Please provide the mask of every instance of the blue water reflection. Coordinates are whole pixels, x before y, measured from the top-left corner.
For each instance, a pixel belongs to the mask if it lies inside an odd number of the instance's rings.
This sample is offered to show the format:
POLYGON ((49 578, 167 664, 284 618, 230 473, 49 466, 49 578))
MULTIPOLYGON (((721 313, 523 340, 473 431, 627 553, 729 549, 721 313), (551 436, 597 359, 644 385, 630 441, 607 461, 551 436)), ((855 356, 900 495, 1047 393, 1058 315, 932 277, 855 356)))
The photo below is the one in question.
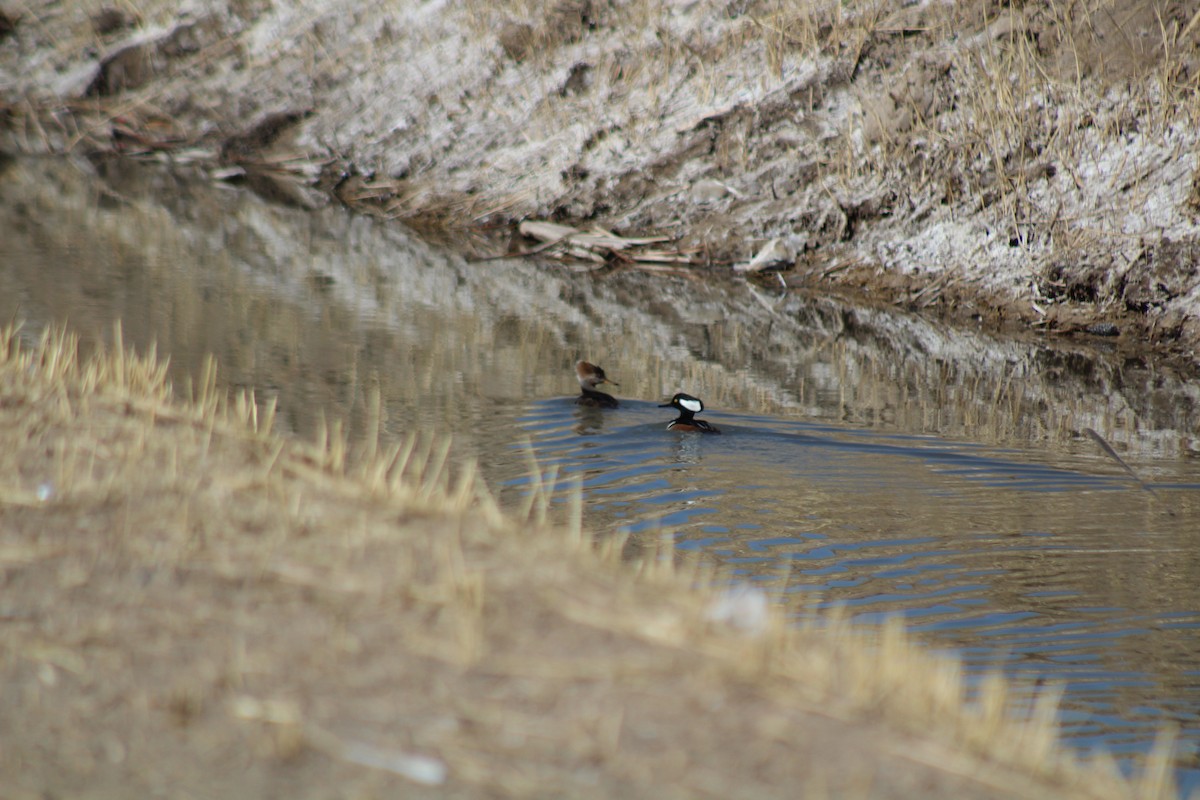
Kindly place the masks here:
MULTIPOLYGON (((635 537, 669 529, 679 550, 704 553, 742 579, 786 584, 786 592, 811 599, 802 615, 839 605, 867 624, 901 613, 920 637, 959 652, 972 676, 998 669, 1034 688, 1049 680, 1065 685, 1062 719, 1067 742, 1083 750, 1102 748, 1123 759, 1148 752, 1160 727, 1170 719, 1181 728, 1180 780, 1185 790, 1200 786, 1200 771, 1189 765, 1189 754, 1200 742, 1200 603, 1195 577, 1200 565, 1186 532, 1200 530, 1199 483, 1185 474, 1143 490, 1104 454, 1077 456, 950 442, 927 436, 885 434, 796 420, 709 411, 704 415, 723 430, 721 436, 667 432, 668 415, 651 402, 623 401, 619 410, 598 413, 577 408, 566 397, 533 402, 518 418, 543 476, 556 475, 560 488, 581 482, 589 527, 601 534, 623 530, 635 537)), ((521 486, 529 477, 512 477, 510 486, 521 486)))

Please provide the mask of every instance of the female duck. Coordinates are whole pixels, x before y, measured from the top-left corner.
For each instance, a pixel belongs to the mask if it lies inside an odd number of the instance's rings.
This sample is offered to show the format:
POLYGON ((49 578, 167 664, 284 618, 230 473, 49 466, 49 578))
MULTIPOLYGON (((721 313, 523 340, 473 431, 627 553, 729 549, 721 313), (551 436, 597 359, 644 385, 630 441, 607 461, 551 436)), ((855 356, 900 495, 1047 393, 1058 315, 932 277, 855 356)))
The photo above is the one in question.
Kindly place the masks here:
POLYGON ((615 408, 619 405, 617 399, 606 393, 597 390, 596 387, 607 382, 615 386, 620 385, 606 378, 603 368, 585 361, 581 360, 576 363, 575 370, 581 389, 581 394, 576 400, 577 404, 590 407, 615 408))
POLYGON ((677 418, 668 424, 667 429, 676 431, 720 434, 720 430, 703 420, 695 419, 694 415, 703 411, 704 407, 700 399, 684 393, 676 393, 669 403, 659 405, 659 407, 673 407, 681 413, 677 418))

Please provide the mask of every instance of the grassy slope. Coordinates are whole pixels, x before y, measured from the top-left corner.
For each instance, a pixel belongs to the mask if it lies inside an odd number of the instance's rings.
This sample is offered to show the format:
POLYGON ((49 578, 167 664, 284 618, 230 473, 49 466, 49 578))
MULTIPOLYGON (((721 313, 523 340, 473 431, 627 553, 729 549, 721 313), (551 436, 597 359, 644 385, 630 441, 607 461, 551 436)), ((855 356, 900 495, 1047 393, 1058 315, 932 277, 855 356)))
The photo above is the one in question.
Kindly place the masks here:
POLYGON ((1111 765, 1078 766, 1053 743, 1053 693, 1021 720, 1005 713, 1006 686, 988 681, 977 706, 964 707, 958 667, 914 648, 897 628, 855 632, 834 618, 821 631, 791 629, 773 612, 757 634, 708 621, 714 595, 702 577, 658 555, 631 568, 618 562, 616 545, 596 550, 579 531, 550 530, 538 522, 543 500, 535 497, 526 520, 505 518, 465 467, 451 482, 439 447, 416 445, 348 455, 336 433, 314 447, 274 437, 251 403, 219 399, 205 380, 192 402, 173 398, 155 361, 117 352, 79 363, 72 338, 55 335, 28 346, 7 330, 0 338, 0 559, 5 583, 0 765, 8 797, 169 795, 329 797, 403 793, 407 796, 671 796, 1070 797, 1171 797, 1165 762, 1158 759, 1137 788, 1117 776, 1111 765))

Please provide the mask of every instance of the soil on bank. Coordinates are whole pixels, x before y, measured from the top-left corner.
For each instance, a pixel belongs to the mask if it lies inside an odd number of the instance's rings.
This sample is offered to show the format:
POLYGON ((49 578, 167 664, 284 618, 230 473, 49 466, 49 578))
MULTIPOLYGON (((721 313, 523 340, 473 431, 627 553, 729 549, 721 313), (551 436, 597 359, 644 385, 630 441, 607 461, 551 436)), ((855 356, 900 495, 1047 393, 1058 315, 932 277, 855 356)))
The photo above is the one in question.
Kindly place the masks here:
MULTIPOLYGON (((470 479, 447 486, 434 449, 347 458, 336 436, 316 449, 256 432, 251 404, 174 403, 154 366, 117 357, 80 368, 61 344, 21 353, 7 334, 0 357, 0 573, 4 580, 0 768, 11 796, 126 797, 133 793, 211 796, 740 796, 1025 797, 1171 797, 1164 761, 1140 787, 1069 762, 1053 746, 1043 710, 1023 724, 1004 718, 999 683, 978 710, 963 711, 958 673, 890 635, 866 650, 859 636, 789 631, 774 617, 757 636, 709 621, 713 593, 695 593, 666 560, 627 570, 573 536, 502 518, 470 479)), ((25 153, 81 152, 192 161, 289 203, 341 202, 429 226, 503 225, 530 217, 602 224, 627 234, 668 232, 703 265, 725 270, 777 239, 787 283, 846 289, 966 319, 1144 341, 1190 359, 1196 335, 1196 3, 1002 10, 989 3, 789 6, 777 3, 540 3, 142 2, 138 11, 97 0, 4 0, 0 5, 0 148, 25 153)))
POLYGON ((628 235, 668 234, 696 264, 727 270, 766 250, 788 284, 849 292, 978 325, 1023 328, 1110 340, 1131 350, 1150 347, 1192 365, 1200 335, 1200 170, 1200 0, 1044 4, 857 2, 564 0, 554 3, 347 2, 343 1, 140 3, 138 13, 104 0, 5 0, 0 28, 0 147, 11 151, 116 153, 208 163, 215 177, 243 179, 282 201, 311 205, 330 198, 427 226, 501 226, 531 217, 605 226, 628 235))
POLYGON ((823 630, 796 631, 751 593, 735 600, 696 585, 697 575, 654 553, 632 570, 614 545, 598 549, 578 531, 549 530, 538 523, 537 503, 527 520, 504 518, 464 468, 448 480, 443 448, 413 443, 388 452, 347 453, 336 434, 314 447, 264 433, 272 421, 249 401, 222 401, 204 381, 192 403, 173 400, 159 364, 120 353, 78 363, 75 341, 54 335, 33 347, 6 330, 0 337, 0 618, 0 741, 0 768, 8 798, 170 796, 213 797, 696 797, 1147 798, 1172 796, 1167 759, 1157 759, 1138 786, 1118 776, 1111 762, 1081 766, 1053 741, 1053 697, 1015 720, 1002 681, 985 682, 979 704, 965 708, 957 665, 925 655, 896 628, 856 633, 832 618, 823 630))

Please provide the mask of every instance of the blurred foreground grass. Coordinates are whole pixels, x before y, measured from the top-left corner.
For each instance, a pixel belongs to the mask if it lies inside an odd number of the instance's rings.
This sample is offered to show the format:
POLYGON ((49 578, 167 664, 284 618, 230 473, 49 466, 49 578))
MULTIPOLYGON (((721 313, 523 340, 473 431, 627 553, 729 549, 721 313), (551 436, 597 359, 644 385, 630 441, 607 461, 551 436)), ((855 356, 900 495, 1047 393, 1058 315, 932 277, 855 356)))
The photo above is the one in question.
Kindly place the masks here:
POLYGON ((60 330, 28 343, 12 328, 0 332, 0 669, 0 769, 7 797, 376 797, 1142 797, 1173 797, 1165 746, 1133 783, 1120 777, 1110 760, 1081 765, 1055 743, 1053 691, 1019 714, 1002 679, 986 680, 977 703, 965 705, 959 666, 918 649, 896 625, 864 631, 833 615, 811 630, 790 627, 776 608, 756 617, 753 602, 729 621, 713 621, 723 581, 661 549, 639 563, 622 562, 620 541, 596 543, 580 528, 553 530, 542 521, 546 497, 535 494, 521 519, 499 509, 468 465, 449 472, 446 445, 419 441, 349 453, 335 425, 311 444, 272 435, 270 413, 248 397, 219 397, 211 368, 189 398, 174 397, 157 360, 115 349, 81 361, 76 339, 60 330))

